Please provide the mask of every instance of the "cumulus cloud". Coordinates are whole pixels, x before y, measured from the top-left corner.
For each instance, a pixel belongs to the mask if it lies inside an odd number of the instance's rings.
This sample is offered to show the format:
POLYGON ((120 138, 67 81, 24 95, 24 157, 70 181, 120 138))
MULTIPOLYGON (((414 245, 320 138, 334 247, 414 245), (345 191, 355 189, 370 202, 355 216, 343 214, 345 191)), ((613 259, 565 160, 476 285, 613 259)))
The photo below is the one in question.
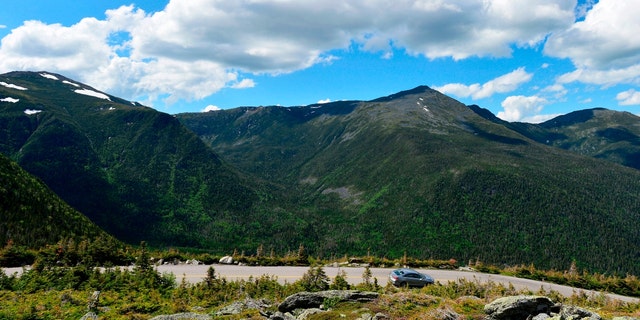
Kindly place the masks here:
POLYGON ((230 86, 235 89, 251 88, 255 86, 255 82, 251 79, 242 79, 242 80, 235 83, 230 86))
POLYGON ((629 90, 621 92, 616 95, 616 99, 618 100, 619 105, 640 105, 640 92, 637 91, 633 89, 629 89, 629 90))
POLYGON ((328 99, 323 99, 318 101, 317 103, 320 104, 330 103, 331 101, 331 99, 327 98, 328 99))
POLYGON ((209 105, 203 109, 202 112, 206 112, 217 111, 221 110, 221 108, 217 106, 213 105, 209 105))
POLYGON ((446 94, 451 94, 460 97, 470 97, 473 99, 481 99, 489 97, 497 93, 505 93, 510 92, 518 88, 522 84, 528 82, 532 78, 532 74, 526 72, 525 68, 521 67, 507 74, 498 77, 483 84, 478 83, 469 85, 458 83, 447 84, 439 87, 435 87, 434 89, 446 94))
MULTIPOLYGON (((335 60, 340 50, 349 50, 354 46, 359 50, 383 53, 382 57, 389 58, 395 48, 432 59, 448 57, 458 60, 473 56, 505 57, 511 54, 512 46, 531 46, 541 43, 547 35, 568 28, 575 20, 575 0, 540 0, 519 2, 504 0, 400 0, 392 2, 384 0, 263 1, 171 0, 161 12, 149 13, 129 5, 106 11, 104 19, 86 18, 70 26, 29 20, 2 39, 0 50, 0 71, 23 70, 48 70, 65 74, 117 95, 153 104, 159 100, 169 104, 178 100, 197 100, 210 95, 225 87, 244 88, 256 85, 246 75, 288 73, 335 60)), ((473 88, 476 98, 509 89, 495 83, 473 88)))
POLYGON ((526 96, 519 95, 515 96, 508 96, 501 104, 504 109, 505 110, 498 113, 496 116, 506 121, 510 121, 533 122, 531 123, 540 122, 545 120, 549 117, 539 115, 545 105, 549 103, 547 99, 537 96, 526 96))
POLYGON ((637 30, 640 30, 640 21, 637 17, 637 3, 631 1, 601 0, 596 4, 589 0, 584 7, 579 7, 585 19, 577 22, 570 28, 554 33, 549 37, 544 49, 544 53, 551 56, 570 59, 577 69, 562 76, 558 80, 563 83, 577 81, 601 85, 611 85, 619 83, 640 83, 640 39, 637 35, 637 30), (591 8, 588 12, 584 13, 585 9, 591 8))

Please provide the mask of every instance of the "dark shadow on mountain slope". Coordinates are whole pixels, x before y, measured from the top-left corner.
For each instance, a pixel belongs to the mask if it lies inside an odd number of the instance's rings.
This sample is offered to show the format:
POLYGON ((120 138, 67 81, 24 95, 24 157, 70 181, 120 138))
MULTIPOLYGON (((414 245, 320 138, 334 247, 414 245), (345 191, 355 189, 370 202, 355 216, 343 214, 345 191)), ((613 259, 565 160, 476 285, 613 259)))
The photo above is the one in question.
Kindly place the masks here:
POLYGON ((640 145, 640 137, 631 132, 624 128, 606 128, 595 133, 602 138, 605 138, 612 142, 616 142, 625 141, 633 145, 640 145))
POLYGON ((622 159, 622 161, 613 161, 619 163, 625 166, 640 170, 640 152, 636 152, 630 153, 623 150, 618 149, 616 150, 612 150, 604 152, 594 157, 605 160, 614 159, 622 159))
POLYGON ((471 123, 466 122, 465 125, 472 130, 475 135, 492 141, 506 144, 517 145, 526 145, 529 143, 524 140, 512 137, 509 137, 487 132, 477 127, 471 123))

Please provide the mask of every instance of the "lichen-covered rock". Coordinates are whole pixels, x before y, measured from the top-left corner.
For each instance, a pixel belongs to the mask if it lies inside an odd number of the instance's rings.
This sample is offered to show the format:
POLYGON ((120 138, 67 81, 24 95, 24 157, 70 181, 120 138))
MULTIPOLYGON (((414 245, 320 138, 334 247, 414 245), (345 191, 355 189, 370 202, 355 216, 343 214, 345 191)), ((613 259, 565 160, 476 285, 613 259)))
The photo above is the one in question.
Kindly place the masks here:
POLYGON ((601 320, 601 317, 597 314, 588 310, 575 306, 567 305, 562 307, 560 311, 560 318, 563 320, 575 320, 582 319, 597 320, 601 320))
POLYGON ((312 315, 325 312, 327 312, 323 310, 318 308, 309 308, 311 309, 306 309, 298 315, 296 319, 299 320, 306 320, 312 315))
POLYGON ((278 311, 269 317, 270 320, 296 320, 296 316, 295 318, 291 313, 285 313, 278 311))
POLYGON ((548 298, 543 296, 510 296, 497 299, 484 307, 484 311, 488 315, 487 318, 493 320, 525 320, 530 316, 535 316, 541 313, 548 313, 550 308, 555 304, 548 298))
POLYGON ((255 309, 261 311, 266 309, 270 307, 271 305, 269 301, 262 299, 259 300, 248 298, 242 301, 237 301, 223 308, 216 312, 215 316, 229 315, 233 315, 238 314, 246 310, 255 309))
POLYGON ((297 309, 319 308, 326 300, 338 300, 341 302, 349 301, 350 302, 369 302, 378 298, 379 294, 374 292, 359 291, 353 290, 327 290, 329 291, 311 292, 302 292, 294 294, 288 297, 279 305, 278 310, 284 313, 297 309))
POLYGON ((452 310, 448 308, 440 308, 432 311, 430 313, 431 318, 438 320, 457 320, 462 318, 459 314, 452 310))
POLYGON ((500 298, 486 305, 484 309, 488 320, 524 320, 528 319, 535 320, 603 320, 599 315, 586 309, 570 305, 554 305, 550 298, 539 296, 513 296, 500 298))

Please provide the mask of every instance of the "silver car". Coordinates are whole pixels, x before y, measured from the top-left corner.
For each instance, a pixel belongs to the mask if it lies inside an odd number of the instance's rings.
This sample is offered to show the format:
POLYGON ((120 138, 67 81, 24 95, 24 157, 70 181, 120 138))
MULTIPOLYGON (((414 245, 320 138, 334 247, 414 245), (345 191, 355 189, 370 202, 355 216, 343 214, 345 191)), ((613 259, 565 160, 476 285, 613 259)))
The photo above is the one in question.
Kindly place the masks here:
POLYGON ((394 285, 398 287, 423 287, 430 284, 434 284, 434 279, 430 276, 416 271, 412 269, 403 268, 392 271, 389 275, 389 281, 394 285))

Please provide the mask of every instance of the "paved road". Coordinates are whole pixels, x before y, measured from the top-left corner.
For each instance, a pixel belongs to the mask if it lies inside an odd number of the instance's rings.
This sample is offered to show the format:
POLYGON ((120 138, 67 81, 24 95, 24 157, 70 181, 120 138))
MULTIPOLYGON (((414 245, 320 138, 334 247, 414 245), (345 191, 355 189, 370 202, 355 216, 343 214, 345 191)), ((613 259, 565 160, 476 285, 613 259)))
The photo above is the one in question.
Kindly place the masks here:
MULTIPOLYGON (((163 265, 158 267, 158 271, 162 273, 166 272, 175 274, 177 282, 184 280, 193 283, 201 282, 205 277, 209 267, 214 267, 216 275, 231 281, 266 275, 277 277, 280 283, 291 283, 301 278, 304 273, 310 268, 306 267, 278 267, 222 265, 163 265)), ((547 291, 553 290, 570 297, 573 293, 583 292, 591 295, 595 292, 544 282, 505 276, 455 270, 443 270, 419 269, 417 270, 431 275, 436 281, 444 284, 450 281, 456 281, 460 279, 466 279, 470 281, 478 281, 484 283, 490 281, 507 285, 511 284, 517 289, 527 289, 536 292, 542 288, 547 291)), ((334 267, 324 267, 325 273, 331 278, 335 277, 343 269, 347 275, 347 282, 354 284, 362 282, 362 275, 365 268, 357 267, 338 268, 334 267)), ((371 268, 372 276, 378 280, 379 285, 383 286, 387 285, 388 274, 393 269, 385 268, 371 268)), ((612 294, 607 295, 611 298, 629 302, 639 303, 640 299, 612 294)), ((6 274, 20 273, 22 268, 4 268, 6 274)))
MULTIPOLYGON (((433 277, 436 281, 444 284, 450 281, 456 281, 460 279, 466 279, 470 281, 478 281, 484 283, 490 281, 506 285, 510 283, 517 289, 527 289, 536 292, 542 288, 547 291, 553 290, 570 297, 573 293, 584 292, 591 295, 595 292, 544 282, 505 276, 465 271, 447 270, 417 269, 433 277)), ((247 279, 251 276, 256 277, 263 275, 275 276, 282 283, 290 283, 300 279, 309 267, 258 267, 227 265, 213 265, 217 276, 232 280, 247 279)), ((209 266, 179 265, 165 265, 158 267, 158 271, 173 273, 178 281, 186 280, 193 283, 201 281, 206 275, 209 266)), ((335 277, 343 269, 347 275, 347 282, 354 284, 362 282, 362 275, 365 268, 357 267, 338 268, 334 267, 324 267, 325 273, 331 278, 335 277)), ((388 275, 392 269, 386 268, 371 268, 372 275, 378 280, 379 285, 383 286, 387 285, 388 275)), ((640 299, 612 294, 607 294, 611 298, 629 302, 640 302, 640 299)))

